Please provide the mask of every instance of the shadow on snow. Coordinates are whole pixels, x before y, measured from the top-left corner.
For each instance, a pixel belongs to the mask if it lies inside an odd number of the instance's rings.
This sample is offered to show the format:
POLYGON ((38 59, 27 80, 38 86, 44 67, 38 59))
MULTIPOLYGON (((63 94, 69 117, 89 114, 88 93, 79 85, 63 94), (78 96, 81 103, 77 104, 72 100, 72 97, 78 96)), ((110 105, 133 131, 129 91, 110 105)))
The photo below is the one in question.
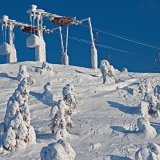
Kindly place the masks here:
POLYGON ((110 106, 116 108, 125 113, 130 114, 138 114, 139 113, 138 108, 138 107, 125 106, 122 104, 115 102, 107 101, 110 106))
POLYGON ((0 73, 0 77, 8 78, 13 80, 17 80, 17 77, 12 77, 10 76, 6 73, 0 73))
POLYGON ((54 105, 58 103, 55 101, 51 102, 53 103, 48 103, 44 101, 43 102, 42 94, 43 93, 41 93, 30 91, 29 94, 36 98, 36 99, 44 104, 49 106, 53 106, 54 105))
POLYGON ((110 126, 110 127, 112 130, 124 133, 139 133, 137 131, 133 131, 127 130, 123 127, 121 126, 110 126))
POLYGON ((112 155, 107 155, 111 157, 109 158, 112 160, 133 160, 127 157, 118 156, 112 155))

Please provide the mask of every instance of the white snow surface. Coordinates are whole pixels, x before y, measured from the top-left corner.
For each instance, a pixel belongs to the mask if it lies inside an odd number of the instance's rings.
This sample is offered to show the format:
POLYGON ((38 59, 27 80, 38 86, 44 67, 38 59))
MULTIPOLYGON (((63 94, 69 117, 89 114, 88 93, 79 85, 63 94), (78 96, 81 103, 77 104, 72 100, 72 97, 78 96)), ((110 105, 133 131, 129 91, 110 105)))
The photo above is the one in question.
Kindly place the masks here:
MULTIPOLYGON (((42 92, 44 91, 43 86, 48 82, 52 83, 51 89, 54 94, 54 102, 63 99, 62 92, 63 87, 69 84, 74 85, 76 92, 76 101, 78 102, 78 106, 75 110, 74 114, 72 114, 72 120, 75 126, 74 128, 66 130, 70 136, 66 140, 73 148, 76 154, 75 160, 131 160, 135 159, 135 154, 139 149, 147 146, 148 142, 153 143, 160 144, 160 125, 159 118, 150 117, 149 120, 150 124, 156 131, 157 135, 153 137, 146 137, 138 131, 137 123, 137 119, 141 117, 139 110, 139 104, 143 101, 144 95, 138 92, 134 95, 132 94, 132 90, 137 88, 142 80, 149 80, 153 88, 160 84, 160 74, 158 73, 150 74, 152 73, 134 73, 128 72, 126 73, 120 72, 115 75, 115 79, 119 79, 118 83, 110 84, 102 84, 102 79, 100 69, 96 70, 74 66, 68 66, 53 64, 54 72, 48 73, 41 75, 34 71, 37 68, 41 68, 42 64, 41 62, 22 62, 24 63, 10 64, 4 64, 0 65, 0 122, 3 122, 7 106, 7 102, 9 98, 16 89, 19 82, 16 77, 19 71, 19 66, 22 64, 27 66, 28 73, 34 78, 36 82, 30 89, 28 100, 28 104, 30 111, 31 123, 36 133, 36 144, 32 144, 24 148, 19 148, 12 152, 9 152, 2 149, 1 136, 0 139, 0 159, 5 160, 10 160, 14 159, 21 160, 40 160, 40 153, 43 147, 55 142, 55 138, 51 132, 49 125, 51 119, 50 114, 51 106, 46 104, 42 100, 42 92)), ((3 134, 3 123, 0 123, 0 133, 3 134)), ((12 142, 13 146, 16 142, 12 142)), ((32 132, 33 128, 29 131, 32 132)))

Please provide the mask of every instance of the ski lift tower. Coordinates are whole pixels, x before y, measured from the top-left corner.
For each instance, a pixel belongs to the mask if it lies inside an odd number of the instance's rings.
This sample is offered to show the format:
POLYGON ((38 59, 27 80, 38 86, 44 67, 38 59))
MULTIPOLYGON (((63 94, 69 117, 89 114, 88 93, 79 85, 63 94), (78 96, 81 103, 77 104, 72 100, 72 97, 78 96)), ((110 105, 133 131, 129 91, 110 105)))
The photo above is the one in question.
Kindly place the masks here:
POLYGON ((42 27, 43 18, 47 18, 48 19, 54 24, 59 26, 60 35, 61 45, 62 52, 61 63, 64 65, 68 65, 69 63, 67 52, 68 50, 68 27, 73 24, 76 25, 78 25, 84 22, 84 21, 88 21, 89 25, 90 32, 91 38, 91 51, 92 67, 93 69, 97 69, 98 62, 97 61, 97 50, 95 46, 93 35, 91 22, 90 17, 85 19, 80 20, 76 20, 76 18, 71 18, 63 16, 58 16, 60 15, 50 13, 45 11, 41 9, 37 9, 37 6, 35 5, 31 5, 31 9, 26 12, 30 14, 30 19, 37 17, 37 26, 39 29, 37 29, 41 32, 39 33, 40 35, 42 34, 40 28, 42 27), (64 50, 64 47, 62 33, 62 26, 66 26, 66 45, 64 50))
MULTIPOLYGON (((5 33, 3 34, 5 34, 4 43, 0 45, 0 55, 4 55, 7 54, 7 61, 8 63, 17 62, 17 59, 16 50, 14 46, 14 35, 13 31, 14 27, 19 27, 23 32, 28 33, 36 33, 38 31, 36 26, 31 25, 19 22, 15 21, 17 20, 12 20, 7 17, 9 16, 4 15, 0 21, 1 25, 2 23, 2 28, 5 33), (8 27, 9 29, 9 44, 5 42, 6 40, 6 31, 8 27)), ((41 29, 43 33, 49 33, 54 31, 52 29, 52 31, 44 27, 41 29)), ((39 49, 39 45, 35 39, 34 38, 36 44, 37 50, 39 49)), ((34 40, 31 38, 30 37, 28 38, 30 41, 27 43, 32 43, 31 40, 31 39, 34 40)), ((30 45, 32 44, 27 44, 30 45)), ((38 60, 37 58, 36 60, 38 60)), ((38 53, 39 55, 39 52, 38 53)))
POLYGON ((14 35, 13 30, 15 23, 15 21, 13 20, 11 20, 7 17, 9 16, 4 15, 2 18, 1 20, 0 18, 0 22, 2 26, 3 36, 3 44, 0 45, 0 55, 7 55, 7 63, 10 63, 17 62, 17 58, 16 51, 14 44, 14 35), (6 43, 6 33, 8 27, 9 29, 9 43, 6 43))

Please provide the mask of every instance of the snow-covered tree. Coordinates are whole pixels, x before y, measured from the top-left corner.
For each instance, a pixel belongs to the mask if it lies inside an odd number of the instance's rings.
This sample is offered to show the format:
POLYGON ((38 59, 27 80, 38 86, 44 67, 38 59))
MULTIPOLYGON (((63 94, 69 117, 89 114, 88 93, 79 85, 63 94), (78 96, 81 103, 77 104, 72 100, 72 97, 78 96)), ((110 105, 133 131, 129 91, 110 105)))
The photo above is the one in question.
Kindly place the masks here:
POLYGON ((160 160, 160 146, 155 143, 147 143, 149 144, 145 147, 139 149, 135 154, 135 160, 160 160))
POLYGON ((42 66, 41 68, 36 70, 38 73, 42 75, 49 71, 49 72, 53 71, 53 69, 52 65, 46 62, 44 62, 43 61, 42 66))
POLYGON ((127 73, 128 73, 128 72, 127 68, 123 68, 122 71, 122 72, 127 73))
POLYGON ((34 78, 28 77, 22 80, 18 86, 18 87, 10 98, 8 102, 7 107, 6 113, 4 119, 4 130, 3 145, 4 149, 8 150, 12 150, 15 147, 22 148, 26 147, 27 143, 34 143, 36 142, 36 138, 34 129, 33 128, 30 124, 30 113, 28 103, 28 98, 29 90, 30 86, 34 84, 35 82, 34 78))
POLYGON ((145 137, 155 137, 157 134, 156 130, 151 126, 149 120, 148 119, 144 117, 139 117, 141 118, 138 118, 137 122, 137 126, 139 130, 139 132, 144 134, 145 137))
POLYGON ((42 99, 46 104, 50 104, 51 105, 53 101, 53 94, 51 90, 52 85, 51 82, 48 82, 48 83, 44 85, 44 92, 42 94, 42 99))
POLYGON ((67 133, 66 129, 67 127, 72 128, 74 127, 74 125, 71 119, 72 110, 71 109, 69 106, 67 106, 63 100, 59 100, 57 104, 58 105, 53 106, 51 109, 51 110, 50 114, 52 118, 51 121, 50 128, 53 134, 54 133, 58 136, 58 140, 60 136, 60 138, 65 138, 67 133))
POLYGON ((59 141, 50 144, 46 147, 43 147, 40 154, 41 158, 41 160, 74 160, 76 156, 76 153, 75 152, 69 143, 61 139, 57 140, 59 141))
POLYGON ((21 66, 20 64, 19 71, 19 72, 17 76, 17 79, 20 81, 27 77, 29 77, 29 73, 27 71, 27 67, 26 66, 22 64, 21 66))
POLYGON ((100 70, 102 74, 103 81, 104 85, 106 82, 110 84, 111 83, 115 83, 114 75, 115 71, 114 67, 110 65, 108 61, 106 60, 102 60, 100 63, 100 70))
POLYGON ((160 103, 157 98, 157 97, 152 94, 146 93, 145 92, 144 100, 147 102, 141 102, 140 107, 141 112, 142 116, 147 115, 147 111, 152 117, 159 118, 160 118, 160 103))
POLYGON ((67 105, 73 110, 77 107, 76 96, 76 92, 74 86, 70 84, 67 84, 63 89, 62 93, 63 95, 63 100, 65 101, 66 105, 67 105))
POLYGON ((154 94, 158 99, 160 102, 160 85, 157 85, 154 90, 154 94))
POLYGON ((141 82, 139 85, 139 92, 143 94, 148 93, 150 93, 152 91, 152 87, 150 81, 147 79, 146 79, 142 81, 141 82))

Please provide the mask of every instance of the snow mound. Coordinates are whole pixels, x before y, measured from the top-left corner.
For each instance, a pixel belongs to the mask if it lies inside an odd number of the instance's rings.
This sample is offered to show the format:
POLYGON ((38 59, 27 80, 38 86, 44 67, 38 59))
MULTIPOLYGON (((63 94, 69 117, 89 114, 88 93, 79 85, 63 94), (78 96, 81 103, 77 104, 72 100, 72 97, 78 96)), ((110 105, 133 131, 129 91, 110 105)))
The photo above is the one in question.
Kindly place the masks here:
POLYGON ((60 139, 56 142, 52 143, 47 146, 49 147, 43 147, 40 154, 41 158, 41 160, 74 160, 76 156, 76 153, 75 152, 69 143, 63 140, 60 139))
POLYGON ((149 120, 148 119, 144 117, 139 117, 141 118, 138 118, 137 122, 137 126, 139 130, 139 132, 144 134, 145 137, 152 137, 152 138, 156 136, 157 134, 156 130, 151 126, 149 120))
POLYGON ((160 146, 155 143, 148 143, 147 147, 142 148, 137 151, 135 155, 135 160, 160 160, 160 146))
POLYGON ((49 82, 45 85, 44 86, 44 92, 42 94, 42 99, 44 103, 51 105, 53 102, 53 94, 51 90, 52 85, 51 82, 49 82))

